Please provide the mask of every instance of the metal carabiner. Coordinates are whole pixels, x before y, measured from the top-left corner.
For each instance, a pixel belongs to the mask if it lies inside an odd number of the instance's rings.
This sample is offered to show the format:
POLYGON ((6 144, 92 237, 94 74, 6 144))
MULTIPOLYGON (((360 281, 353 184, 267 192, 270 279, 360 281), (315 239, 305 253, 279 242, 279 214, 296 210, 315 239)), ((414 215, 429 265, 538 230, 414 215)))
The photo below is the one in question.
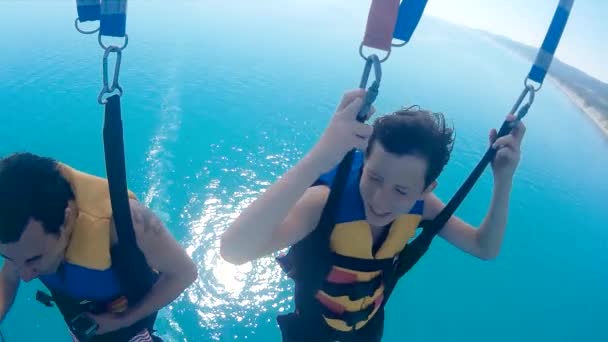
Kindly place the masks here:
POLYGON ((526 85, 522 92, 516 101, 509 114, 515 114, 517 111, 517 117, 516 121, 521 120, 527 113, 529 109, 533 103, 535 98, 535 94, 537 90, 532 85, 526 84, 526 85), (528 100, 522 107, 521 105, 524 99, 528 94, 528 100))
MULTIPOLYGON (((526 85, 509 113, 516 115, 516 119, 512 121, 507 121, 505 120, 497 133, 497 139, 510 133, 513 127, 515 127, 523 118, 527 113, 534 101, 536 89, 531 85, 526 85), (526 96, 529 96, 527 101, 522 107, 521 105, 526 96)), ((493 149, 495 153, 497 149, 493 149)))
POLYGON ((367 119, 368 113, 370 109, 378 94, 380 84, 382 77, 381 62, 376 54, 371 54, 366 60, 366 62, 360 83, 359 88, 365 89, 367 85, 371 71, 373 66, 374 72, 374 76, 375 78, 372 84, 367 90, 367 92, 364 103, 360 111, 357 116, 357 121, 363 122, 367 119))
POLYGON ((105 104, 107 101, 103 99, 103 95, 111 93, 116 90, 120 91, 119 92, 119 96, 122 96, 123 92, 122 88, 119 84, 119 76, 121 63, 122 53, 122 48, 114 46, 109 46, 105 51, 103 58, 103 86, 101 91, 98 97, 98 102, 101 104, 105 104), (111 87, 109 84, 108 79, 108 58, 111 53, 116 53, 116 59, 113 78, 111 87))

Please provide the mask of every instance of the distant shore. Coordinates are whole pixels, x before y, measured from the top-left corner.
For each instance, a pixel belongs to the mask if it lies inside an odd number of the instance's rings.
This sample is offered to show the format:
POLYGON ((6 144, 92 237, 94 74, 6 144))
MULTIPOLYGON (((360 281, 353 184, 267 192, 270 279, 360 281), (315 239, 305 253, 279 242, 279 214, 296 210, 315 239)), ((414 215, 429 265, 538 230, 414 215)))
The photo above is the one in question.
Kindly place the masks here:
MULTIPOLYGON (((579 110, 592 120, 599 129, 608 137, 608 112, 604 113, 596 107, 585 105, 585 100, 575 89, 560 81, 552 74, 558 75, 580 85, 583 89, 591 85, 590 93, 584 96, 602 96, 600 90, 601 86, 599 81, 594 83, 590 80, 596 80, 581 71, 566 64, 556 59, 553 63, 551 71, 547 74, 547 78, 551 80, 569 99, 579 110)), ((480 37, 484 38, 489 42, 503 49, 514 56, 521 58, 528 62, 534 61, 534 57, 537 53, 537 48, 526 45, 502 36, 498 36, 484 31, 475 30, 480 33, 480 37)))
POLYGON ((584 104, 584 100, 567 86, 562 83, 554 77, 547 75, 560 90, 565 93, 568 98, 584 113, 600 128, 604 135, 608 137, 608 116, 604 114, 592 107, 587 106, 584 104))

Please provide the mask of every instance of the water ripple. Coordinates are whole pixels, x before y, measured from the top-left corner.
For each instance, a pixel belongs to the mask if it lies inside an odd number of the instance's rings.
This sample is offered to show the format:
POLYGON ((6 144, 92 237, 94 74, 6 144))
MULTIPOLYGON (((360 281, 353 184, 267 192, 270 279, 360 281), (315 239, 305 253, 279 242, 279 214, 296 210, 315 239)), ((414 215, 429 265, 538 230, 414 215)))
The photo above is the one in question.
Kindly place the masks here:
POLYGON ((226 339, 223 335, 231 331, 248 331, 247 336, 255 334, 259 325, 267 323, 276 313, 286 310, 289 306, 288 284, 272 256, 265 257, 255 261, 238 266, 232 265, 221 258, 219 251, 220 236, 241 211, 257 198, 272 181, 276 170, 287 169, 299 153, 296 148, 282 149, 280 143, 276 148, 284 152, 268 154, 265 148, 247 151, 237 146, 231 146, 221 141, 210 146, 212 157, 205 161, 195 178, 203 183, 202 188, 192 189, 188 202, 181 215, 187 223, 191 238, 186 244, 187 253, 195 260, 199 268, 200 277, 187 293, 187 300, 195 306, 199 321, 199 326, 207 331, 209 338, 215 340, 226 339), (245 161, 238 163, 243 159, 234 157, 242 155, 245 161))

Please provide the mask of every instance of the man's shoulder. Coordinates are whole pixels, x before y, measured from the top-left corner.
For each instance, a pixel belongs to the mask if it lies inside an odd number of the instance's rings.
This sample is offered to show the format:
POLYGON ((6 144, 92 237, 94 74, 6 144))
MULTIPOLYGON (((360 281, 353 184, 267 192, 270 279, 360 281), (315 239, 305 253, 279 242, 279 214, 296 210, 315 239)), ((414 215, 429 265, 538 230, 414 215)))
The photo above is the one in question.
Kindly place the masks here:
MULTIPOLYGON (((144 228, 141 222, 143 221, 143 217, 148 209, 144 204, 140 202, 134 197, 129 197, 129 205, 132 227, 134 232, 136 236, 140 234, 144 228)), ((111 219, 111 232, 112 236, 111 241, 113 246, 118 243, 118 235, 116 223, 113 216, 111 219)))

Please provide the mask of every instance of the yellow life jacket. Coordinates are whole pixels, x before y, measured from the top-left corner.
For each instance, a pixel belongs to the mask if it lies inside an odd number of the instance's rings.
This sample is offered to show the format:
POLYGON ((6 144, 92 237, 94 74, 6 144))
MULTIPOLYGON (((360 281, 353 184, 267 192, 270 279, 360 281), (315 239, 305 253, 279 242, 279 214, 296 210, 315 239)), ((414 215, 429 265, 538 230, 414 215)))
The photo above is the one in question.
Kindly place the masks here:
MULTIPOLYGON (((290 248, 289 253, 278 257, 277 261, 287 276, 295 281, 295 312, 276 317, 284 339, 296 341, 371 341, 378 342, 382 339, 384 307, 394 287, 394 276, 406 247, 414 235, 422 219, 424 204, 422 200, 416 202, 410 210, 397 217, 385 230, 383 236, 374 244, 371 227, 366 222, 364 206, 359 187, 364 160, 363 154, 358 151, 354 154, 352 165, 343 187, 338 193, 338 201, 331 204, 331 227, 320 226, 303 239, 290 248)), ((337 173, 337 167, 322 175, 312 186, 323 185, 333 188, 333 179, 337 173)))
MULTIPOLYGON (((110 253, 112 212, 108 184, 106 179, 82 172, 60 163, 59 168, 62 175, 70 184, 75 197, 76 217, 72 227, 72 234, 66 253, 66 261, 72 264, 100 271, 109 269, 111 265, 111 258, 110 253)), ((129 199, 137 199, 133 192, 129 191, 129 199)))
POLYGON ((386 238, 375 252, 373 249, 373 240, 370 226, 363 220, 356 220, 339 223, 335 225, 330 238, 330 247, 334 254, 334 261, 324 287, 318 291, 316 297, 323 306, 323 317, 326 323, 335 330, 344 332, 361 329, 377 312, 383 302, 384 296, 384 288, 382 272, 392 266, 395 259, 414 235, 422 216, 422 202, 418 202, 408 214, 401 215, 390 225, 386 238))
MULTIPOLYGON (((73 213, 68 222, 71 226, 71 236, 66 250, 64 262, 55 274, 45 275, 38 277, 50 291, 52 296, 40 294, 38 299, 46 305, 55 302, 68 326, 74 317, 83 312, 89 312, 97 314, 122 312, 145 296, 136 280, 141 279, 148 284, 152 284, 158 280, 158 273, 149 267, 145 262, 136 261, 133 254, 140 251, 135 241, 119 240, 117 244, 112 245, 112 207, 107 179, 102 178, 79 171, 59 162, 59 171, 70 185, 75 198, 71 204, 73 213)), ((132 325, 119 330, 95 337, 95 341, 104 341, 127 340, 136 335, 144 328, 152 329, 157 314, 156 312, 132 325)), ((130 190, 128 194, 130 199, 138 199, 130 190)), ((126 228, 116 227, 117 230, 126 228)))

